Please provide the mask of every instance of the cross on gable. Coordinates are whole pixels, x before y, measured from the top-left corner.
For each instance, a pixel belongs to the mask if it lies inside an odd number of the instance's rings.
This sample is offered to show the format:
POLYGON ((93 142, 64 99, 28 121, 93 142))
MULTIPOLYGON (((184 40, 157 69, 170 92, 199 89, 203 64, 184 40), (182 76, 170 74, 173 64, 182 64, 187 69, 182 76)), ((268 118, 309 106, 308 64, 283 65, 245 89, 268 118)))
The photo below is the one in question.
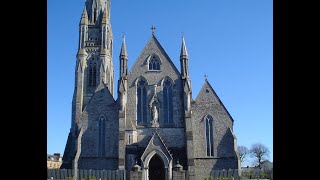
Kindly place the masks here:
POLYGON ((156 28, 153 24, 152 27, 150 29, 152 30, 152 34, 154 34, 156 28))

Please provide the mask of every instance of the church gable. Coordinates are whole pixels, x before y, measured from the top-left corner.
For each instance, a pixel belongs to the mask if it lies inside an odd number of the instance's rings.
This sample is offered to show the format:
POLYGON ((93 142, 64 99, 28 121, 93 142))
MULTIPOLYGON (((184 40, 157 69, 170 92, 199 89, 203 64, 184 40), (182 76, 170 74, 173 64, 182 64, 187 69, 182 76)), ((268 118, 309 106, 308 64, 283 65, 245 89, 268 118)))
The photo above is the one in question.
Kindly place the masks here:
POLYGON ((229 131, 233 129, 233 120, 221 101, 207 80, 206 80, 195 101, 192 105, 192 113, 194 138, 195 156, 200 158, 205 157, 224 157, 229 156, 234 151, 233 146, 234 139, 232 135, 229 131), (208 140, 208 133, 211 136, 208 140), (207 152, 208 148, 211 152, 207 152), (210 144, 208 145, 209 140, 210 144))
POLYGON ((182 116, 181 95, 181 75, 158 41, 154 35, 152 35, 142 52, 129 72, 127 78, 128 85, 126 111, 126 128, 132 129, 132 125, 144 127, 149 127, 153 117, 151 107, 156 106, 158 114, 160 126, 174 127, 183 126, 182 116), (138 108, 139 101, 141 104, 140 109, 138 108), (163 104, 164 102, 168 102, 165 107, 163 104), (169 100, 165 98, 170 96, 169 100), (167 91, 163 91, 164 87, 167 91))
MULTIPOLYGON (((147 79, 159 79, 155 77, 161 77, 168 76, 174 79, 180 78, 180 74, 178 70, 173 63, 156 38, 154 35, 152 35, 142 52, 138 58, 135 62, 128 75, 131 79, 135 79, 140 76, 144 76, 147 79), (151 78, 154 77, 156 78, 151 78)), ((149 82, 152 83, 154 82, 149 82)))
POLYGON ((117 157, 118 141, 118 125, 119 127, 118 118, 118 107, 116 103, 108 89, 105 85, 101 83, 98 87, 84 110, 80 119, 81 125, 84 132, 82 137, 81 154, 82 157, 98 157, 102 156, 113 157, 117 157))
POLYGON ((221 101, 215 92, 212 87, 206 79, 205 82, 195 100, 195 104, 194 108, 206 109, 210 110, 208 109, 216 108, 219 112, 219 114, 225 114, 227 118, 233 122, 234 121, 233 119, 221 101))
MULTIPOLYGON (((144 163, 148 158, 149 155, 154 153, 160 155, 158 156, 162 156, 165 159, 169 161, 171 161, 173 158, 165 144, 161 138, 157 131, 156 130, 149 142, 144 152, 141 157, 141 159, 144 163)), ((149 158, 151 158, 150 156, 149 158)))

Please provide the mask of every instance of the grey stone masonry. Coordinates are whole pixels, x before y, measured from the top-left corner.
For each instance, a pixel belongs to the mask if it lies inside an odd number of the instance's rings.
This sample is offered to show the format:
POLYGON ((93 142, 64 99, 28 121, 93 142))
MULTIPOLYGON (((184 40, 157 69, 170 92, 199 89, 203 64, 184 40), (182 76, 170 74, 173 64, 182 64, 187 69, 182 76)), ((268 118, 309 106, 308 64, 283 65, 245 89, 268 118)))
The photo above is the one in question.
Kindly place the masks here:
POLYGON ((105 85, 101 83, 92 97, 82 114, 79 121, 79 127, 83 129, 83 134, 81 138, 81 153, 79 161, 84 163, 79 164, 79 168, 83 169, 87 168, 94 169, 104 169, 105 167, 109 167, 109 169, 117 169, 117 164, 113 164, 118 161, 118 142, 119 132, 118 125, 119 127, 118 118, 118 107, 112 96, 105 85))
POLYGON ((72 101, 72 111, 71 126, 64 154, 62 167, 74 170, 75 174, 93 172, 104 172, 98 170, 110 170, 108 177, 115 177, 119 171, 124 178, 149 180, 155 168, 163 167, 164 180, 182 180, 186 179, 197 180, 207 178, 216 170, 240 169, 239 156, 237 150, 237 140, 233 130, 233 119, 209 83, 207 78, 195 100, 192 99, 192 83, 190 79, 189 60, 185 39, 183 36, 180 54, 180 72, 163 48, 155 35, 155 27, 152 25, 152 35, 130 69, 128 65, 130 60, 128 54, 130 50, 123 36, 119 60, 119 75, 117 91, 118 97, 114 97, 113 35, 110 20, 110 0, 86 0, 79 24, 79 43, 75 71, 75 78, 74 93, 72 101))

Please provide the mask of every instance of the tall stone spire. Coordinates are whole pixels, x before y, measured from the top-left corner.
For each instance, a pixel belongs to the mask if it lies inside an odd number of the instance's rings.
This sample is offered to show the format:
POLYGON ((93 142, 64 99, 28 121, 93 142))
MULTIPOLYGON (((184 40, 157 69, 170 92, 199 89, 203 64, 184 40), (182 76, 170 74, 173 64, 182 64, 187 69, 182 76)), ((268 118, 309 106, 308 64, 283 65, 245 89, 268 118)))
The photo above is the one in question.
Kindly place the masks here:
MULTIPOLYGON (((118 100, 117 100, 119 104, 119 134, 123 134, 124 135, 128 133, 125 131, 126 127, 126 116, 127 98, 127 94, 128 82, 127 84, 128 58, 127 52, 126 49, 125 38, 123 35, 122 41, 122 45, 119 57, 120 61, 120 76, 118 82, 118 100)), ((119 170, 123 170, 125 169, 125 165, 126 147, 126 143, 125 138, 120 139, 119 137, 118 160, 118 168, 119 170)), ((133 138, 133 133, 129 135, 133 138)))

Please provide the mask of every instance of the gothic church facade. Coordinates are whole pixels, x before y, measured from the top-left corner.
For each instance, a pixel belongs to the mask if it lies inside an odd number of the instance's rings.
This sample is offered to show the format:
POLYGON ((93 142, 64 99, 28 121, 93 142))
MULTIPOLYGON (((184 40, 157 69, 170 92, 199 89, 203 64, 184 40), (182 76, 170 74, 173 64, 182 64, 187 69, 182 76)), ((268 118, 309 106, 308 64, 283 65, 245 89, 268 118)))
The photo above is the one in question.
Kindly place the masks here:
POLYGON ((124 36, 122 42, 122 46, 119 58, 120 64, 120 74, 117 87, 118 97, 114 95, 113 37, 110 21, 110 0, 86 0, 79 27, 79 48, 76 61, 74 94, 72 104, 72 118, 71 127, 64 153, 62 168, 124 170, 130 171, 135 164, 139 165, 143 171, 143 176, 145 180, 157 173, 167 180, 172 179, 172 168, 178 163, 196 179, 202 179, 209 176, 211 170, 224 169, 239 169, 239 157, 237 151, 236 137, 233 132, 233 120, 223 104, 209 83, 206 79, 201 90, 195 99, 192 98, 192 89, 189 71, 189 60, 185 41, 183 37, 180 58, 180 72, 176 67, 159 42, 153 31, 149 40, 132 67, 128 69, 128 56, 124 36))

